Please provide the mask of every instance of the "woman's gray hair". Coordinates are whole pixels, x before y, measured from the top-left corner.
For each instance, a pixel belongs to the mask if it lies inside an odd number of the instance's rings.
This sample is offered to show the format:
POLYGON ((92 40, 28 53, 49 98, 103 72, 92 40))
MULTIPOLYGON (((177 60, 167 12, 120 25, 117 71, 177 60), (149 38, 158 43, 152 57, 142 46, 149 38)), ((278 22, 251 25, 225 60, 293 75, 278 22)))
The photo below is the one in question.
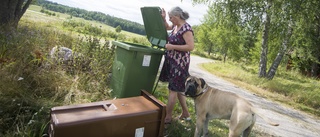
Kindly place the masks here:
POLYGON ((179 7, 173 7, 168 13, 170 14, 168 15, 179 16, 181 19, 186 20, 189 18, 189 13, 185 11, 184 11, 179 7))

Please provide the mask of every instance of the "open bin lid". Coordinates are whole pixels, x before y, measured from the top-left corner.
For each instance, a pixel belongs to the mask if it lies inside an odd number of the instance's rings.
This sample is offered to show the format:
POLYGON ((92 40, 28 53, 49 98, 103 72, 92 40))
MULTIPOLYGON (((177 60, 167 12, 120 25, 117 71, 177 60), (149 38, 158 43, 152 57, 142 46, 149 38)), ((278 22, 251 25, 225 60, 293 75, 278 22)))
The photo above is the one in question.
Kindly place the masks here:
POLYGON ((164 48, 167 43, 167 35, 168 37, 167 31, 165 27, 164 21, 161 15, 161 8, 159 7, 141 7, 141 11, 143 19, 145 29, 147 37, 152 46, 156 46, 160 48, 164 48))

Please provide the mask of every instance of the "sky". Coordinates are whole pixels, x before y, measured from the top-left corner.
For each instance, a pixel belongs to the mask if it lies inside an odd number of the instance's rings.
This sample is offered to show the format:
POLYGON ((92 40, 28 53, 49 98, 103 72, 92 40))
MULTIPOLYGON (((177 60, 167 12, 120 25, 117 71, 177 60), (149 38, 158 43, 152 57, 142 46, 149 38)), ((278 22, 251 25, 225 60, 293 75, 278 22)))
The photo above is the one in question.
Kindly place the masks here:
MULTIPOLYGON (((98 11, 116 17, 124 19, 143 24, 143 21, 141 13, 140 8, 146 6, 157 6, 166 10, 167 13, 172 7, 178 6, 189 13, 190 18, 186 21, 191 25, 200 25, 203 18, 207 11, 207 6, 203 4, 195 4, 193 5, 191 0, 136 0, 48 0, 54 2, 71 7, 81 8, 90 11, 98 11)), ((168 20, 168 14, 167 16, 167 22, 168 20)))

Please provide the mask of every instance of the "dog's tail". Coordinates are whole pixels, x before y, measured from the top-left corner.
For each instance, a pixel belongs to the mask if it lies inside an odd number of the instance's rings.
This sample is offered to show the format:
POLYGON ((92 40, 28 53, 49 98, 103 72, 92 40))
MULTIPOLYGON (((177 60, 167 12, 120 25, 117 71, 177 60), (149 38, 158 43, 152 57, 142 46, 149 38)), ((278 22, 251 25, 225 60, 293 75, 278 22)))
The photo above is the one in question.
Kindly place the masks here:
POLYGON ((279 126, 279 124, 277 123, 272 122, 272 121, 263 115, 258 112, 258 110, 257 110, 253 107, 252 106, 251 111, 254 112, 256 114, 269 124, 273 126, 279 126))

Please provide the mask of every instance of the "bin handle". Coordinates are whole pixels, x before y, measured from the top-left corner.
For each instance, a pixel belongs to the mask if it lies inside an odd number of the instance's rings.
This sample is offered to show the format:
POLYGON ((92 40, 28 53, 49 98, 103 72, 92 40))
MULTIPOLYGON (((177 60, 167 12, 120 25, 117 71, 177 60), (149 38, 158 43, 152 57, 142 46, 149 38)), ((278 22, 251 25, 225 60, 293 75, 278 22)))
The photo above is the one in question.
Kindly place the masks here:
POLYGON ((159 47, 164 48, 166 43, 168 42, 165 40, 153 37, 150 37, 149 42, 153 45, 155 45, 159 47))

